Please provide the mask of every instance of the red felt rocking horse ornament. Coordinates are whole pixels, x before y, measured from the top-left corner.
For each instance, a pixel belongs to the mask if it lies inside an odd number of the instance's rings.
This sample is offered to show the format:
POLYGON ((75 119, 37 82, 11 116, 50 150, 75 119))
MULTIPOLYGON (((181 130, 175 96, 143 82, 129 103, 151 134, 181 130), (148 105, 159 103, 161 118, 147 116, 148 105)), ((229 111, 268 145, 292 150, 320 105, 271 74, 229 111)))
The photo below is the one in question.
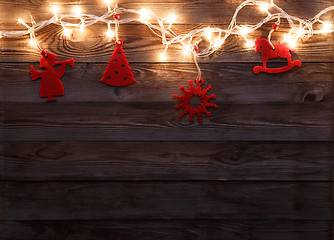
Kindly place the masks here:
POLYGON ((290 51, 294 51, 296 50, 292 49, 289 48, 287 43, 275 44, 274 46, 270 41, 270 37, 272 32, 278 30, 278 24, 274 24, 272 29, 270 33, 269 34, 268 39, 262 38, 263 39, 258 38, 256 39, 255 44, 255 52, 259 52, 261 47, 261 53, 263 64, 263 66, 255 66, 252 71, 256 74, 257 74, 261 72, 272 73, 280 73, 285 72, 291 69, 296 66, 301 66, 301 61, 299 60, 292 61, 290 51), (275 68, 267 68, 266 65, 268 60, 270 59, 274 59, 275 58, 286 58, 288 63, 288 65, 283 67, 275 68))

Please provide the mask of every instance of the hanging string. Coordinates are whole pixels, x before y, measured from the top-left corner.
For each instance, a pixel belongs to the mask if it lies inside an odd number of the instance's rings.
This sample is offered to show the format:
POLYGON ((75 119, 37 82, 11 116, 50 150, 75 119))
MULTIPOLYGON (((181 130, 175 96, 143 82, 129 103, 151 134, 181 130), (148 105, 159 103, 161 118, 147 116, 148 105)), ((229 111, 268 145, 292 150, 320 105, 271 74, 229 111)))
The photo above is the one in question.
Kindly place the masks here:
POLYGON ((198 63, 197 59, 198 45, 202 40, 200 40, 196 42, 193 47, 193 52, 194 62, 198 71, 198 74, 196 80, 200 81, 201 79, 201 70, 198 63))
POLYGON ((267 39, 271 46, 272 46, 273 50, 275 50, 275 48, 272 42, 271 41, 271 36, 273 32, 278 30, 280 23, 280 17, 279 17, 275 24, 273 26, 271 30, 268 35, 267 39))
POLYGON ((114 9, 114 13, 115 27, 115 37, 117 42, 119 40, 118 36, 119 22, 119 16, 117 12, 118 12, 119 8, 117 2, 114 9))

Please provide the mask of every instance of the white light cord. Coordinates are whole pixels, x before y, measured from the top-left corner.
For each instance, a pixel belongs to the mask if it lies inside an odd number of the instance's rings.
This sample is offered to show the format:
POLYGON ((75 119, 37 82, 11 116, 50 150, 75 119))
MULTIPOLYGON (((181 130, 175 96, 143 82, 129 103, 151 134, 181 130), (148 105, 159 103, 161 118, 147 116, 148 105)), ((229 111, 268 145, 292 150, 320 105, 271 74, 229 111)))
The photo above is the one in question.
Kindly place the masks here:
POLYGON ((334 5, 323 10, 311 19, 306 20, 287 14, 284 10, 280 8, 271 0, 270 4, 264 1, 246 0, 237 7, 228 28, 226 30, 219 28, 201 28, 193 30, 186 34, 181 34, 177 35, 171 28, 175 19, 159 18, 151 10, 146 10, 145 13, 131 9, 119 8, 117 5, 115 9, 111 10, 109 2, 108 7, 108 12, 101 16, 97 16, 92 14, 80 14, 73 15, 65 14, 58 14, 54 11, 54 16, 48 20, 42 21, 37 24, 33 22, 31 28, 21 20, 20 22, 28 29, 24 31, 0 31, 0 37, 7 37, 14 38, 23 36, 29 34, 31 39, 39 49, 40 47, 36 40, 35 33, 45 27, 51 24, 61 25, 64 29, 64 33, 70 30, 67 28, 76 27, 82 29, 100 22, 107 23, 110 31, 110 24, 115 24, 116 41, 118 38, 118 30, 119 24, 124 24, 134 22, 139 22, 146 25, 155 35, 161 38, 165 47, 164 54, 171 44, 180 44, 184 47, 185 51, 191 52, 191 45, 195 38, 199 38, 204 39, 207 34, 208 38, 209 46, 202 50, 196 53, 196 57, 205 57, 217 51, 224 43, 227 38, 231 35, 238 35, 245 39, 247 47, 254 47, 254 41, 250 41, 247 37, 248 34, 258 29, 264 24, 273 20, 286 19, 291 27, 290 31, 287 35, 285 41, 295 43, 300 39, 307 39, 311 37, 315 34, 334 33, 334 28, 331 24, 320 19, 325 13, 334 10, 334 5), (237 17, 240 10, 247 6, 257 6, 268 15, 258 23, 252 26, 237 25, 237 17), (120 20, 109 20, 116 14, 125 14, 127 13, 137 14, 140 18, 123 18, 120 20), (319 30, 314 30, 313 25, 317 23, 323 25, 323 29, 319 30), (155 21, 153 24, 144 17, 149 17, 155 21), (214 34, 219 36, 214 40, 210 37, 214 34), (77 21, 80 23, 72 23, 77 21))

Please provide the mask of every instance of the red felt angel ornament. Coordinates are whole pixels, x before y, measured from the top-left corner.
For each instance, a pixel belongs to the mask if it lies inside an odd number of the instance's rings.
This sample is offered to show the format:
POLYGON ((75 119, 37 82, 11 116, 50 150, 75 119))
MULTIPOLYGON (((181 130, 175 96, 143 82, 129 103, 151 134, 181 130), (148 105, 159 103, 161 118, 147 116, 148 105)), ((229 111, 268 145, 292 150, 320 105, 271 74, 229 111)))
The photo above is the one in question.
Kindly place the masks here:
POLYGON ((44 71, 38 71, 31 65, 30 73, 33 81, 34 80, 41 78, 40 88, 39 89, 40 97, 47 97, 48 102, 52 101, 56 101, 55 96, 60 96, 64 95, 64 89, 63 85, 61 81, 62 76, 64 75, 66 66, 68 65, 72 67, 74 66, 74 62, 73 58, 69 60, 56 62, 57 55, 51 53, 47 53, 45 49, 41 51, 40 68, 47 69, 44 71), (57 68, 55 68, 56 65, 61 65, 57 68))

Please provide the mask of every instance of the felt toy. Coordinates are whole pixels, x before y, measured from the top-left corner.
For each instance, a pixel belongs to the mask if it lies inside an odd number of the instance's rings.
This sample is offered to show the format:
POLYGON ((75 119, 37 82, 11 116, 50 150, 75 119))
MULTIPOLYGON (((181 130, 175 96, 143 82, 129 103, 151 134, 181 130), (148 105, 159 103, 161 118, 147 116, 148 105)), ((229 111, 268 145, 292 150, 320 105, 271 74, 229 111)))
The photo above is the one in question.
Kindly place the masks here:
POLYGON ((41 77, 40 87, 39 89, 40 97, 47 97, 48 102, 52 101, 56 101, 55 96, 60 96, 64 95, 64 88, 61 79, 64 75, 66 66, 68 65, 72 67, 74 66, 74 62, 73 58, 69 60, 57 62, 57 55, 51 53, 47 53, 46 50, 41 50, 40 68, 45 68, 47 71, 38 71, 31 65, 30 73, 33 81, 41 77), (55 69, 55 65, 60 65, 59 67, 55 69))
POLYGON ((211 99, 215 99, 215 95, 213 94, 209 96, 207 93, 211 88, 211 86, 206 87, 208 88, 202 89, 201 86, 202 86, 204 81, 201 79, 197 79, 196 83, 197 87, 195 88, 192 80, 189 81, 189 90, 185 90, 185 89, 182 85, 179 90, 183 91, 184 95, 173 95, 173 97, 177 98, 183 101, 181 102, 183 103, 175 105, 175 109, 184 108, 183 112, 179 115, 180 120, 184 115, 189 113, 189 121, 193 121, 194 116, 197 115, 199 123, 203 122, 201 115, 204 112, 207 116, 211 116, 211 113, 207 111, 207 107, 211 107, 215 108, 219 107, 215 104, 208 102, 211 99), (190 101, 192 97, 197 96, 201 98, 201 102, 199 106, 195 107, 191 106, 190 101))
POLYGON ((129 64, 126 59, 126 57, 122 48, 123 43, 122 40, 117 40, 116 43, 116 48, 113 53, 110 60, 108 65, 105 70, 103 78, 100 81, 109 85, 114 86, 124 86, 129 85, 137 81, 133 78, 133 75, 129 66, 129 64))
POLYGON ((301 66, 301 61, 299 60, 292 61, 290 51, 295 51, 294 49, 290 49, 286 43, 271 45, 269 41, 267 39, 263 38, 262 39, 258 38, 257 38, 255 42, 255 52, 259 52, 261 47, 261 53, 263 64, 263 66, 256 66, 253 68, 253 72, 257 74, 261 72, 272 73, 278 73, 285 72, 291 69, 296 66, 301 66), (267 62, 269 59, 278 58, 278 57, 287 59, 288 65, 283 67, 277 68, 267 68, 266 66, 267 62))

